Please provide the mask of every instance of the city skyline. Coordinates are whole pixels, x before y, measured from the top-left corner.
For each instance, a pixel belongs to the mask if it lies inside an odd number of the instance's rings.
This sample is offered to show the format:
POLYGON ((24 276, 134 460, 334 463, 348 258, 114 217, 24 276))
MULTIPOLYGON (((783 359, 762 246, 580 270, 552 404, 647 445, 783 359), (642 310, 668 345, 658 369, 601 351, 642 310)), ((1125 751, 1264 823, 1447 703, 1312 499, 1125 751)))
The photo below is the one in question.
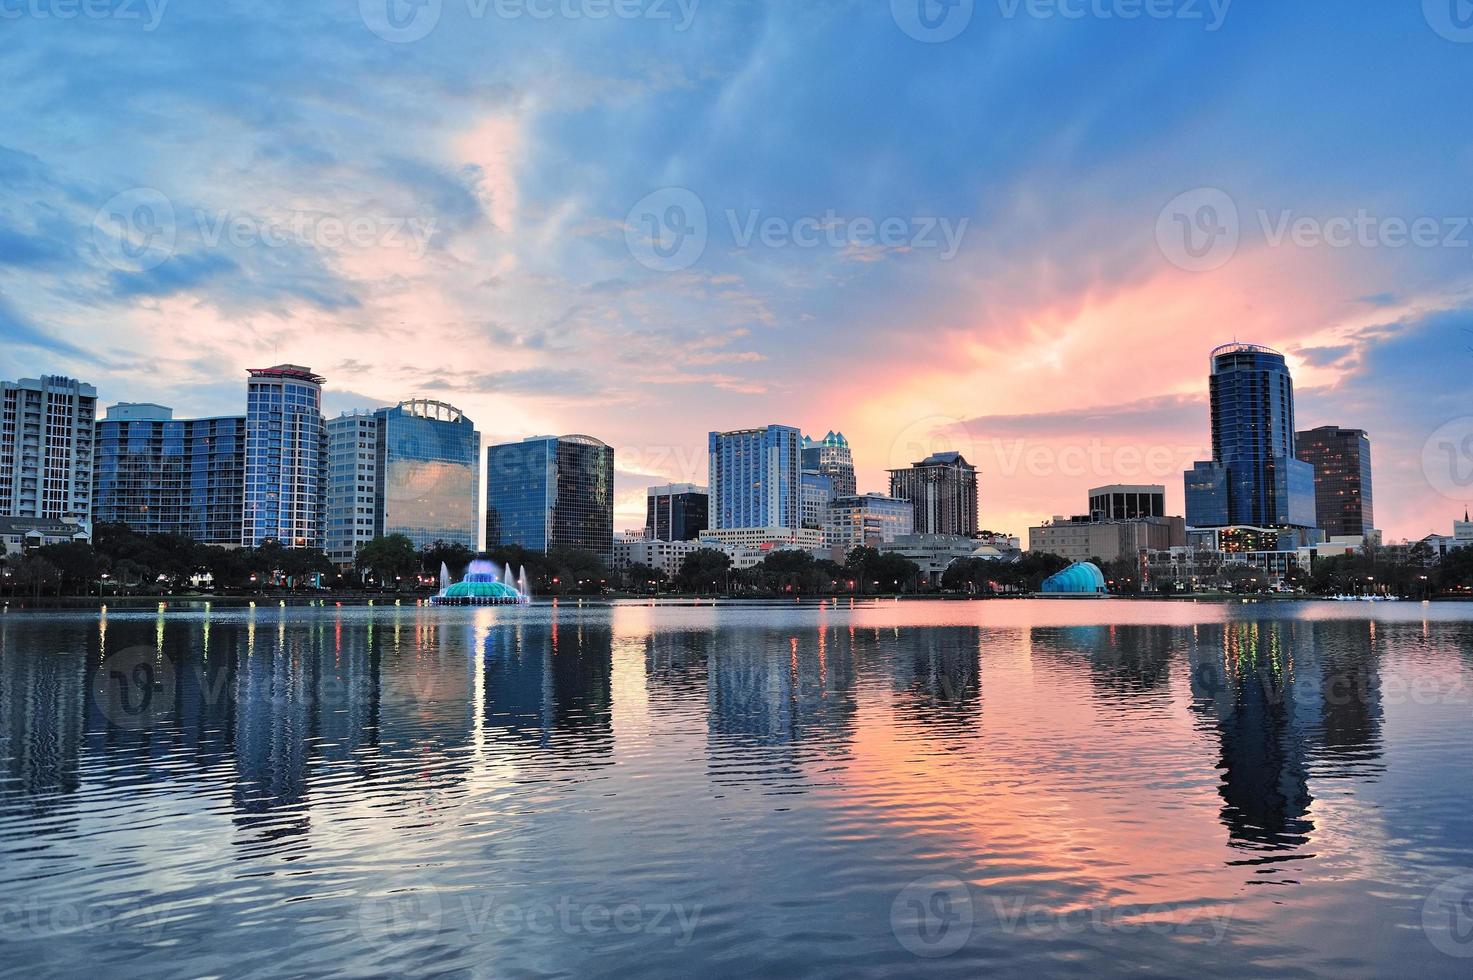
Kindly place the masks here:
POLYGON ((256 364, 309 363, 329 378, 325 415, 428 396, 455 403, 480 422, 487 445, 544 432, 593 432, 617 449, 616 527, 639 525, 648 484, 702 481, 705 433, 786 419, 812 433, 843 430, 853 444, 860 492, 884 490, 885 471, 950 448, 978 466, 983 525, 1017 530, 1071 508, 1081 486, 1164 481, 1172 513, 1184 510, 1175 473, 1208 454, 1203 352, 1237 337, 1284 350, 1297 382, 1298 425, 1363 428, 1376 440, 1377 524, 1393 539, 1439 531, 1466 503, 1426 477, 1422 452, 1448 422, 1473 430, 1458 394, 1473 363, 1464 131, 1444 87, 1473 75, 1473 58, 1414 3, 1340 19, 1310 9, 1230 10, 1221 25, 1001 17, 978 6, 958 36, 937 44, 910 35, 883 4, 803 11, 753 5, 635 23, 478 19, 449 4, 423 38, 386 38, 352 6, 251 20, 228 7, 169 5, 155 25, 11 20, 31 55, 0 69, 11 97, 0 113, 0 378, 62 373, 93 383, 108 401, 162 401, 189 419, 239 413, 235 379, 256 364), (1175 252, 1161 230, 1208 204, 1235 218, 1235 248, 1200 260, 1175 252), (681 202, 706 218, 703 248, 662 261, 638 235, 642 219, 681 202), (140 213, 170 233, 168 247, 130 255, 113 223, 141 233, 140 213), (1392 225, 1431 220, 1442 231, 1434 245, 1397 246, 1392 225), (36 63, 78 65, 75 88, 58 93, 39 80, 36 63), (1398 57, 1425 69, 1390 77, 1356 68, 1398 57), (873 229, 892 218, 907 231, 888 245, 873 229), (939 157, 923 150, 942 132, 957 150, 939 157), (1271 98, 1281 124, 1265 127, 1257 106, 1271 98), (1158 99, 1149 110, 1122 105, 1144 90, 1158 99), (814 78, 810 66, 827 58, 841 69, 814 78), (1349 246, 1332 243, 1348 220, 1349 246))

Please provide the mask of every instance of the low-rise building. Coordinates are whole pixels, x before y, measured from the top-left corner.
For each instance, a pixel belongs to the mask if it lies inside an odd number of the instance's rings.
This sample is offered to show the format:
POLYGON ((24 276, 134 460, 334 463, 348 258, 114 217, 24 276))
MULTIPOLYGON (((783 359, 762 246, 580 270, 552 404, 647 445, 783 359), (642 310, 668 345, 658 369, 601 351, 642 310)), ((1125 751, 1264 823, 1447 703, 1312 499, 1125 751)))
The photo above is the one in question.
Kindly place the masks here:
POLYGON ((614 542, 613 568, 620 569, 640 564, 659 570, 672 580, 677 576, 686 557, 693 552, 712 545, 690 540, 668 541, 639 538, 616 538, 614 542))
POLYGON ((14 556, 36 548, 79 541, 90 541, 90 533, 86 524, 75 520, 39 518, 16 518, 0 517, 0 542, 4 547, 4 554, 14 556))
POLYGON ((861 546, 876 547, 893 542, 896 538, 913 533, 914 508, 912 502, 876 493, 837 497, 830 504, 823 532, 823 545, 829 548, 848 549, 861 546))
POLYGON ((806 549, 821 547, 823 543, 823 532, 815 529, 779 527, 709 529, 701 533, 700 541, 740 549, 779 546, 796 546, 806 549))
POLYGON ((887 553, 895 553, 917 564, 926 581, 933 585, 939 585, 947 569, 956 561, 974 559, 1004 562, 1016 560, 1020 553, 1016 547, 1000 548, 973 538, 956 535, 926 534, 910 534, 896 537, 893 541, 881 545, 880 550, 887 553))
POLYGON ((1073 562, 1082 562, 1096 559, 1107 562, 1136 557, 1143 551, 1163 551, 1187 545, 1187 530, 1184 519, 1177 517, 1147 517, 1117 520, 1094 520, 1086 516, 1068 518, 1056 516, 1052 521, 1029 529, 1029 551, 1058 555, 1073 562))

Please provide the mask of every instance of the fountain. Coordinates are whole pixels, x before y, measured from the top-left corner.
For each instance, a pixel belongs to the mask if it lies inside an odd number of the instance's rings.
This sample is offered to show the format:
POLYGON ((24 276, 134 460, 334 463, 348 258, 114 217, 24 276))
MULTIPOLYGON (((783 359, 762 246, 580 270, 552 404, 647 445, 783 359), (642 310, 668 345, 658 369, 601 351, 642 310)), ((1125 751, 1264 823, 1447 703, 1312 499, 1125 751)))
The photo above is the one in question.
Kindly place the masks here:
MULTIPOLYGON (((529 600, 529 593, 512 584, 510 564, 499 572, 495 563, 483 557, 479 557, 471 562, 463 579, 456 584, 448 584, 448 570, 442 567, 442 587, 440 593, 430 599, 432 606, 478 606, 526 604, 529 600)), ((525 570, 523 570, 523 585, 525 585, 525 570)))

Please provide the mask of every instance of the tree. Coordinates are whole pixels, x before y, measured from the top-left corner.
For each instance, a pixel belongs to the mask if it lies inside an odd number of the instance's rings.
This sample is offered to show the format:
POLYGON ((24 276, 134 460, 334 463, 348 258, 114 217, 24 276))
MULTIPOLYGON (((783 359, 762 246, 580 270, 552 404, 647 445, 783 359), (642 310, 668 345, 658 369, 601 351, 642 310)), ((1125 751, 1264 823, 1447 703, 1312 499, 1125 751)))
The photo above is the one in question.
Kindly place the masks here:
POLYGON ((664 571, 642 563, 633 563, 622 570, 621 576, 627 589, 640 592, 651 591, 656 591, 667 582, 667 577, 664 571))
POLYGON ((420 570, 422 574, 434 578, 438 581, 442 565, 446 567, 454 579, 461 578, 469 564, 475 557, 474 552, 463 544, 446 542, 442 540, 437 540, 420 551, 420 570))
POLYGON ((39 598, 43 589, 54 587, 59 590, 62 580, 62 573, 58 568, 45 558, 33 552, 22 556, 14 565, 13 574, 17 587, 29 588, 35 598, 39 598))
POLYGON ((361 546, 356 555, 355 564, 358 568, 371 571, 381 585, 396 584, 404 578, 414 576, 419 562, 419 557, 410 538, 400 533, 375 538, 361 546))
POLYGON ((717 587, 725 584, 732 565, 731 558, 725 551, 711 548, 699 548, 686 555, 677 576, 677 581, 682 589, 694 592, 715 592, 717 587))
POLYGON ((58 589, 74 590, 79 594, 90 593, 92 584, 100 573, 98 558, 91 545, 82 540, 45 546, 35 550, 34 554, 54 568, 59 578, 58 589))

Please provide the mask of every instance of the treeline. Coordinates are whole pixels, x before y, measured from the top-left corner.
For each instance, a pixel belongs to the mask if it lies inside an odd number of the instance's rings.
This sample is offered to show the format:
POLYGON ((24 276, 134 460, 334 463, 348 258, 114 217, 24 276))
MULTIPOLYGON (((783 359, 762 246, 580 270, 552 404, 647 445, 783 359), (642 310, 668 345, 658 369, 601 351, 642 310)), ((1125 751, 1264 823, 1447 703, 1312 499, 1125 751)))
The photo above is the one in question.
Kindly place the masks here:
POLYGON ((671 590, 702 595, 782 595, 887 594, 915 592, 922 588, 920 567, 897 554, 885 554, 868 547, 853 548, 843 563, 815 558, 810 552, 795 550, 775 550, 750 569, 735 569, 727 552, 713 548, 700 548, 687 555, 673 581, 662 571, 639 563, 621 570, 620 581, 626 590, 653 594, 671 590))

